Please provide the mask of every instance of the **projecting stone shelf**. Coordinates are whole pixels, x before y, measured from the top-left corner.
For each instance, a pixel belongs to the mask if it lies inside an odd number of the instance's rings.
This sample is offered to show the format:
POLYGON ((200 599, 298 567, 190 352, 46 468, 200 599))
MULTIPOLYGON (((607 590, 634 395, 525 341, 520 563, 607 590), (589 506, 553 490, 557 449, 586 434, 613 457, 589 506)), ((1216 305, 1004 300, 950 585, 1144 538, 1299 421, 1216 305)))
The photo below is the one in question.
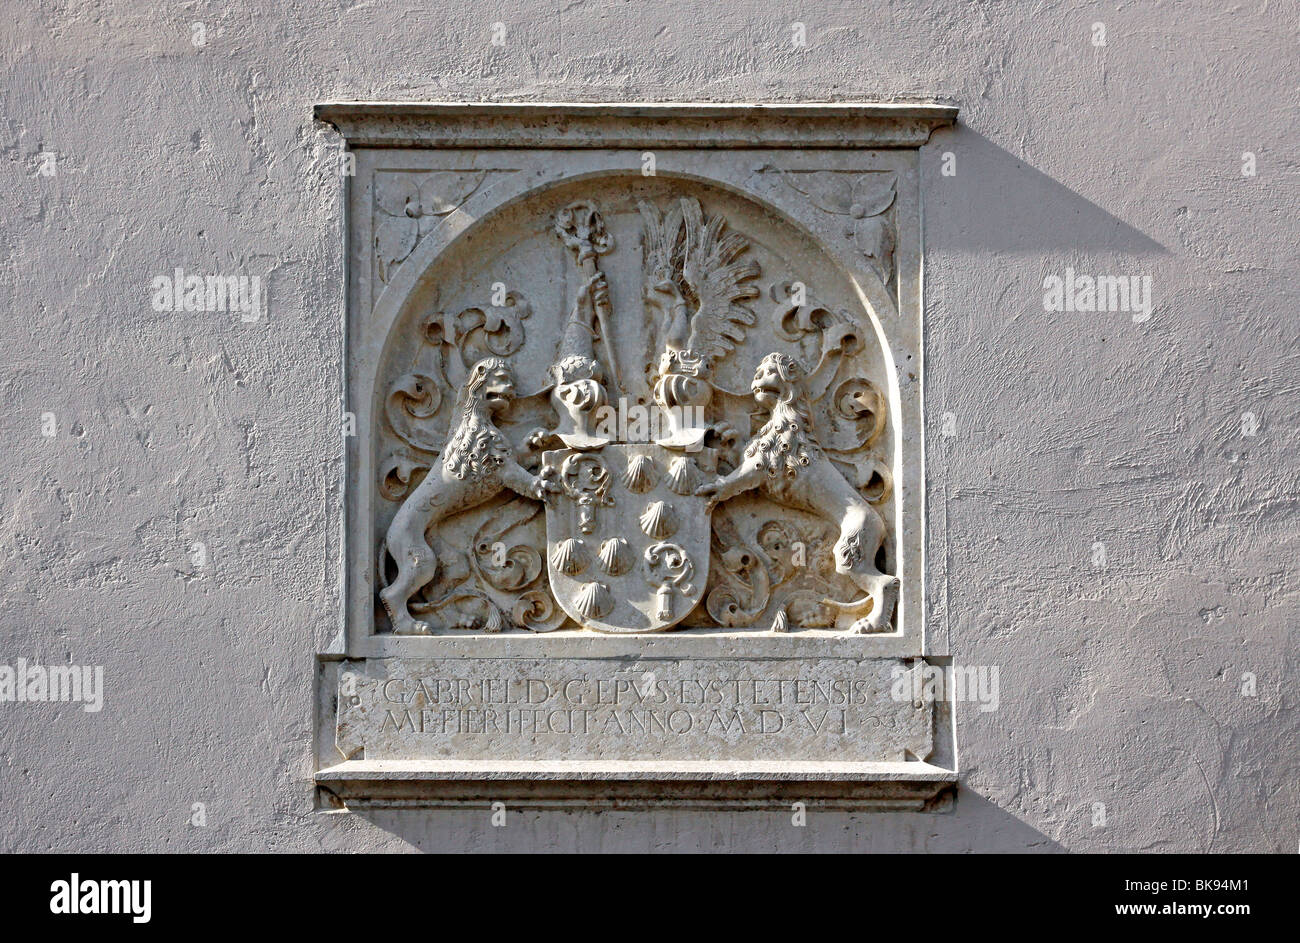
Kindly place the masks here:
POLYGON ((955 106, 925 102, 901 103, 652 103, 618 104, 524 102, 489 103, 328 102, 315 105, 314 116, 340 130, 352 148, 505 147, 617 148, 621 147, 832 148, 917 147, 925 144, 934 129, 954 124, 959 110, 955 106))
POLYGON ((500 761, 352 760, 321 770, 315 776, 324 808, 462 807, 502 801, 521 807, 592 807, 625 808, 670 807, 735 809, 785 807, 801 801, 811 808, 836 808, 877 811, 940 811, 950 806, 958 774, 924 762, 857 763, 853 762, 573 761, 504 762, 500 761))

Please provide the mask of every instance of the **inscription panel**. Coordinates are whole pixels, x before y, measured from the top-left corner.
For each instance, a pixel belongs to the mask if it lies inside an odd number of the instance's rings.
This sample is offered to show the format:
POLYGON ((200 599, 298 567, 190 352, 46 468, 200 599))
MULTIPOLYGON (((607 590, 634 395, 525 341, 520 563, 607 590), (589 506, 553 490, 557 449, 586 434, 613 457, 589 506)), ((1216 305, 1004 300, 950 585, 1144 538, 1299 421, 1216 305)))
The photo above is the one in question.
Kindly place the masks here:
POLYGON ((897 660, 824 658, 782 662, 735 659, 541 659, 373 659, 340 665, 336 746, 342 759, 403 760, 416 758, 479 760, 687 760, 890 761, 925 759, 933 749, 933 708, 894 696, 914 689, 897 660))

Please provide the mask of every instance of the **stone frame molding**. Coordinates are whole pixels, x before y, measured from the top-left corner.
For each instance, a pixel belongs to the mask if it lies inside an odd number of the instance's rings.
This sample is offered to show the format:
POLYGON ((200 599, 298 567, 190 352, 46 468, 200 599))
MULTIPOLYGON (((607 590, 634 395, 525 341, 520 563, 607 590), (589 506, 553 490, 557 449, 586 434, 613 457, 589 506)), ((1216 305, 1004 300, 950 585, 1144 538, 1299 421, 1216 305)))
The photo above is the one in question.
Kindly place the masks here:
MULTIPOLYGON (((949 704, 889 704, 890 679, 925 667, 925 600, 921 194, 919 151, 934 129, 955 123, 957 108, 939 104, 708 104, 394 103, 317 104, 314 115, 338 131, 356 164, 346 192, 345 410, 355 415, 356 435, 345 438, 343 626, 339 642, 319 657, 316 780, 322 808, 465 805, 501 799, 533 805, 751 807, 805 801, 815 805, 883 809, 943 808, 957 780, 949 704), (501 242, 497 220, 550 194, 572 196, 589 183, 610 192, 645 179, 645 154, 654 154, 655 186, 752 205, 751 228, 766 215, 819 249, 882 360, 875 378, 890 421, 884 460, 890 497, 880 505, 889 535, 883 552, 900 584, 891 623, 864 634, 768 630, 767 625, 616 635, 572 631, 400 634, 387 630, 375 597, 383 563, 380 479, 405 488, 411 469, 377 451, 392 422, 381 406, 393 385, 395 337, 409 335, 416 320, 442 345, 457 322, 483 334, 484 321, 428 314, 454 292, 438 277, 474 239, 501 242), (660 684, 694 684, 697 670, 716 680, 784 665, 790 692, 842 683, 863 690, 862 719, 888 731, 845 741, 850 752, 801 753, 795 738, 719 756, 705 749, 657 758, 641 739, 632 756, 608 756, 609 741, 553 750, 535 731, 529 748, 503 756, 500 738, 481 749, 454 737, 420 737, 384 728, 407 696, 430 699, 422 678, 466 678, 527 686, 531 676, 559 670, 575 689, 605 680, 649 678, 660 684), (404 692, 381 709, 378 692, 404 692)), ((541 309, 527 291, 509 302, 506 320, 531 332, 541 309)), ((416 379, 401 387, 405 401, 436 395, 416 379)), ((817 305, 789 308, 796 320, 817 305)))

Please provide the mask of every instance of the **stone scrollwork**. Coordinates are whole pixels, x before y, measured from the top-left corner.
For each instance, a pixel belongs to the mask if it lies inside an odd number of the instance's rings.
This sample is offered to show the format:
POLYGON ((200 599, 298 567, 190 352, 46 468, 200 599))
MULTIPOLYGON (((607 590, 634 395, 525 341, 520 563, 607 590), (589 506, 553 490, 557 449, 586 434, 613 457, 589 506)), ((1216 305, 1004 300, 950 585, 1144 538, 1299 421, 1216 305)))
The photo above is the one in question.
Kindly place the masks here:
POLYGON ((863 346, 861 332, 846 312, 834 311, 814 299, 800 303, 793 296, 791 283, 773 286, 772 296, 778 303, 773 319, 776 335, 804 347, 816 355, 816 366, 805 378, 803 384, 809 400, 820 412, 818 426, 821 446, 838 460, 844 459, 841 454, 868 449, 876 443, 886 426, 888 405, 878 387, 864 376, 854 375, 839 379, 845 365, 863 346))
POLYGON ((402 376, 391 388, 385 403, 385 417, 396 435, 406 443, 420 450, 436 453, 440 444, 439 440, 430 434, 427 421, 437 414, 442 404, 442 392, 436 381, 429 374, 409 373, 402 376))
MULTIPOLYGON (((531 315, 531 306, 519 291, 505 292, 502 306, 472 307, 461 311, 453 321, 450 339, 441 313, 433 313, 422 320, 420 331, 423 344, 420 348, 430 362, 397 378, 390 386, 384 402, 384 416, 393 433, 408 446, 436 457, 446 434, 446 419, 442 417, 448 389, 444 351, 447 345, 457 346, 466 369, 488 357, 504 358, 516 353, 525 341, 523 321, 531 315)), ((411 459, 395 453, 380 468, 381 494, 389 500, 400 500, 406 493, 411 459)))
POLYGON ((380 484, 379 488, 381 496, 391 501, 401 501, 418 483, 418 477, 429 470, 431 464, 412 458, 409 454, 393 453, 381 465, 379 470, 380 484))
MULTIPOLYGON (((446 399, 444 392, 446 386, 443 353, 444 334, 441 316, 433 315, 423 319, 420 329, 419 359, 423 364, 401 375, 389 386, 384 403, 384 416, 393 433, 407 446, 435 457, 438 452, 445 430, 445 421, 438 421, 446 399)), ((380 470, 381 492, 388 500, 398 500, 405 495, 412 469, 427 468, 431 460, 414 460, 399 452, 389 457, 380 470)))
POLYGON ((525 330, 523 322, 532 315, 532 307, 518 291, 507 291, 502 304, 485 308, 473 307, 461 311, 455 318, 456 331, 462 358, 466 366, 485 356, 508 357, 516 353, 525 343, 525 330))
MULTIPOLYGON (((475 541, 474 556, 476 567, 485 582, 493 588, 507 592, 518 592, 536 583, 544 571, 541 553, 535 548, 522 543, 507 545, 501 538, 523 520, 512 520, 508 513, 506 522, 501 522, 495 514, 480 530, 475 541)), ((536 514, 537 506, 530 503, 524 515, 516 515, 526 520, 536 514)))
POLYGON ((835 416, 856 424, 862 423, 860 440, 852 448, 868 447, 875 442, 883 430, 885 422, 885 403, 879 389, 864 377, 852 377, 841 382, 835 389, 831 397, 835 416))
POLYGON ((484 595, 498 612, 503 623, 536 632, 554 631, 561 624, 548 589, 545 563, 526 526, 542 509, 537 502, 507 499, 492 506, 486 519, 475 534, 472 564, 484 595), (522 536, 510 538, 511 533, 522 536))
POLYGON ((556 608, 549 592, 542 590, 530 590, 519 595, 511 611, 511 620, 520 627, 535 632, 551 632, 560 627, 560 622, 554 618, 556 608))
POLYGON ((717 624, 728 627, 752 624, 767 608, 771 593, 771 578, 772 562, 757 546, 741 537, 735 525, 724 511, 714 516, 712 552, 719 564, 716 574, 716 581, 706 598, 706 611, 717 624))
POLYGON ((838 459, 844 458, 843 453, 851 453, 870 448, 877 442, 885 427, 886 415, 884 400, 878 388, 867 379, 860 377, 851 377, 842 381, 828 393, 825 430, 822 436, 823 447, 838 459))
POLYGON ((772 570, 773 596, 776 606, 774 618, 784 623, 806 628, 833 626, 838 603, 833 602, 835 565, 833 546, 836 536, 836 528, 825 522, 818 522, 810 526, 792 522, 772 520, 762 524, 755 538, 772 570))

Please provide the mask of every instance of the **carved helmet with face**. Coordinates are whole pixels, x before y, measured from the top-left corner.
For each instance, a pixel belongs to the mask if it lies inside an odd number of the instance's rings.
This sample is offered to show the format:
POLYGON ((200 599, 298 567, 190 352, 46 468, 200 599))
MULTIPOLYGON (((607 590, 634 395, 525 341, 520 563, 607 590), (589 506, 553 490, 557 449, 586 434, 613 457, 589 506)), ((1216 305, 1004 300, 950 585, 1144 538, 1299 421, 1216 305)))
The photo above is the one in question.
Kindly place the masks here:
POLYGON ((568 407, 582 411, 589 411, 605 404, 606 398, 603 382, 603 371, 598 362, 592 358, 579 355, 570 355, 555 363, 551 369, 555 384, 555 395, 568 407))

